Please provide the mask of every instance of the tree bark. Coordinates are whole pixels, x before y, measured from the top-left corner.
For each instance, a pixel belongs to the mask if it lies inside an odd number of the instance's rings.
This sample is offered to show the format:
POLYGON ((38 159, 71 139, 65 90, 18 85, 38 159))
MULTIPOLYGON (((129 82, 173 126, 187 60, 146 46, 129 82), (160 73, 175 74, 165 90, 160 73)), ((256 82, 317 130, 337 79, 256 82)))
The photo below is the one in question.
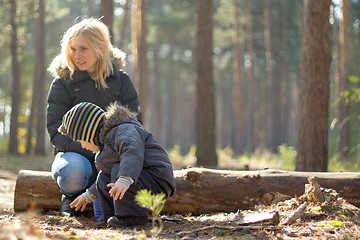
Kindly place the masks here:
POLYGON ((246 1, 246 5, 247 11, 249 15, 247 25, 247 46, 249 54, 249 58, 250 66, 248 76, 248 97, 247 101, 248 105, 247 108, 246 139, 246 151, 251 152, 255 150, 255 113, 257 109, 255 102, 255 91, 256 93, 255 86, 256 86, 255 81, 255 53, 253 43, 253 37, 252 26, 253 18, 251 12, 251 1, 246 1))
POLYGON ((14 199, 14 212, 27 210, 29 208, 34 205, 38 208, 46 210, 59 210, 61 202, 61 193, 56 182, 52 177, 51 172, 39 171, 24 170, 20 170, 17 178, 14 199))
POLYGON ((273 95, 272 91, 274 90, 271 61, 272 61, 271 44, 271 38, 270 19, 271 21, 270 14, 270 0, 264 0, 264 13, 263 11, 264 19, 263 17, 264 25, 264 36, 265 48, 266 74, 266 89, 268 89, 266 96, 266 102, 263 103, 265 107, 266 121, 265 125, 267 126, 266 131, 266 146, 270 151, 275 152, 276 150, 274 144, 275 144, 274 139, 274 133, 275 129, 273 127, 273 123, 276 121, 272 118, 274 117, 272 110, 273 106, 273 95))
MULTIPOLYGON (((321 187, 335 189, 346 201, 360 208, 360 173, 339 172, 335 173, 313 172, 300 172, 276 170, 244 171, 218 170, 199 168, 188 168, 190 169, 177 170, 173 171, 176 179, 177 190, 174 196, 168 199, 162 213, 177 213, 184 214, 191 213, 195 215, 200 214, 220 212, 234 212, 238 210, 252 209, 259 204, 269 203, 268 195, 278 193, 294 197, 301 196, 304 192, 309 177, 316 176, 321 187)), ((34 204, 38 207, 48 211, 53 210, 57 211, 60 207, 61 198, 61 194, 55 181, 49 172, 25 170, 21 170, 18 176, 15 191, 14 208, 15 212, 27 210, 30 205, 34 204)), ((92 210, 88 207, 87 211, 92 210)))
POLYGON ((46 115, 46 92, 45 87, 46 83, 45 50, 46 48, 45 35, 45 0, 39 0, 38 21, 37 28, 38 26, 36 53, 36 71, 38 71, 38 85, 34 86, 37 88, 38 94, 36 98, 37 103, 36 105, 38 109, 37 111, 36 132, 36 139, 35 154, 45 155, 45 147, 46 115))
POLYGON ((197 0, 196 9, 196 20, 195 24, 196 29, 195 38, 195 61, 196 95, 196 148, 197 166, 217 166, 215 123, 215 94, 213 76, 213 25, 213 0, 197 0))
POLYGON ((143 125, 147 126, 146 125, 146 120, 147 90, 147 46, 146 42, 147 28, 147 23, 146 19, 148 2, 147 0, 137 0, 133 1, 132 12, 132 42, 134 43, 133 50, 133 54, 135 58, 134 65, 134 72, 135 86, 137 87, 139 94, 140 109, 141 109, 143 125))
POLYGON ((128 24, 129 17, 128 17, 130 10, 129 11, 130 0, 126 0, 126 1, 123 7, 124 11, 124 13, 120 29, 120 33, 119 44, 118 43, 119 48, 124 49, 124 47, 128 26, 129 22, 128 24))
POLYGON ((301 63, 301 74, 302 82, 300 124, 297 148, 296 171, 327 171, 328 159, 328 128, 329 106, 330 72, 331 55, 330 42, 330 33, 329 12, 331 0, 317 1, 306 0, 304 6, 304 21, 302 42, 301 63))
POLYGON ((165 143, 164 139, 165 138, 161 137, 166 135, 164 131, 163 124, 163 114, 161 96, 161 84, 160 80, 161 80, 160 68, 161 62, 160 64, 159 49, 159 43, 155 42, 153 46, 154 58, 153 72, 152 75, 154 80, 153 85, 153 106, 151 106, 152 112, 153 113, 151 119, 152 123, 151 126, 153 127, 153 131, 151 131, 156 138, 157 138, 159 142, 161 142, 165 143))
POLYGON ((244 45, 243 40, 240 40, 240 35, 239 31, 243 30, 242 29, 242 25, 240 28, 239 15, 239 9, 237 0, 232 0, 233 10, 232 15, 233 19, 232 38, 233 49, 233 61, 232 66, 233 78, 232 95, 233 93, 232 109, 233 115, 231 136, 232 149, 238 154, 242 154, 244 147, 243 148, 244 139, 244 131, 245 127, 243 113, 243 99, 242 95, 244 91, 243 90, 243 65, 244 45))
POLYGON ((282 14, 281 40, 282 48, 281 60, 282 80, 283 78, 282 87, 283 91, 281 91, 283 97, 281 100, 281 139, 280 143, 290 145, 290 139, 289 135, 290 131, 289 124, 291 121, 292 98, 292 94, 290 88, 291 84, 290 83, 289 71, 288 48, 288 18, 287 14, 288 8, 287 0, 281 0, 282 14))
POLYGON ((45 87, 46 83, 45 72, 45 51, 46 47, 45 42, 45 0, 39 0, 38 14, 37 25, 37 30, 35 47, 36 51, 34 75, 33 84, 33 91, 31 105, 31 112, 28 120, 27 133, 26 149, 26 153, 29 154, 33 152, 33 134, 35 128, 36 130, 36 144, 34 154, 45 155, 45 136, 46 122, 45 124, 46 115, 45 111, 46 107, 46 98, 45 87))
POLYGON ((114 40, 113 35, 113 26, 114 1, 112 0, 101 0, 100 7, 100 17, 101 17, 104 24, 108 26, 112 44, 114 40))
POLYGON ((341 27, 341 79, 340 106, 339 129, 339 147, 340 157, 342 161, 348 160, 348 157, 350 149, 350 125, 349 104, 349 100, 345 98, 344 94, 349 90, 349 62, 348 25, 348 0, 342 0, 342 11, 343 15, 341 27))
MULTIPOLYGON (((340 93, 341 95, 341 82, 340 78, 341 74, 340 57, 340 45, 339 38, 338 25, 338 21, 336 17, 336 13, 337 12, 333 11, 333 20, 334 18, 333 27, 333 38, 334 44, 333 42, 334 48, 334 54, 333 58, 335 63, 334 72, 335 93, 334 97, 336 106, 336 110, 337 126, 341 125, 339 124, 341 117, 341 103, 340 105, 341 98, 340 93)), ((338 144, 339 142, 339 133, 337 137, 336 138, 338 144)), ((340 129, 338 129, 338 134, 340 131, 340 129)))
POLYGON ((11 154, 15 154, 19 153, 18 148, 18 139, 19 117, 21 98, 20 75, 20 63, 18 59, 18 50, 17 27, 17 17, 16 13, 17 9, 17 5, 15 0, 11 0, 11 25, 12 29, 11 34, 11 45, 12 67, 12 93, 11 108, 10 133, 9 147, 8 152, 11 154))

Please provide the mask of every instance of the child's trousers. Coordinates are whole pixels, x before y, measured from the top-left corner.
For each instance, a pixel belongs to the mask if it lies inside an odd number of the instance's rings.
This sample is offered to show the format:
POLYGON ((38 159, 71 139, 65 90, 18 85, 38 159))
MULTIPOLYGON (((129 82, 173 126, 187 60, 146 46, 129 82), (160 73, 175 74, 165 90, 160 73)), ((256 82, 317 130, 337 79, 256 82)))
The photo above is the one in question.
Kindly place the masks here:
POLYGON ((142 170, 138 179, 138 180, 133 183, 127 191, 124 196, 121 200, 114 200, 109 194, 110 188, 106 185, 112 182, 113 184, 117 179, 117 175, 119 168, 119 163, 112 168, 111 175, 100 171, 97 178, 97 186, 101 208, 102 214, 106 220, 112 216, 147 216, 149 211, 145 208, 141 207, 136 203, 135 198, 137 192, 143 189, 148 189, 154 194, 164 192, 166 197, 169 191, 171 191, 170 187, 167 183, 154 178, 146 169, 142 170))

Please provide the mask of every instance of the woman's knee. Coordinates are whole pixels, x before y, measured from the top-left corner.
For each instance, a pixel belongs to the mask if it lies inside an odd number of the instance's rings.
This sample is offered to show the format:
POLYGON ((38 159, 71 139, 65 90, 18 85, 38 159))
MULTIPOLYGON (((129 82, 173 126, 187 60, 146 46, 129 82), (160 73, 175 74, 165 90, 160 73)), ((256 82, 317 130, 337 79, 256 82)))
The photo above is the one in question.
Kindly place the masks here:
POLYGON ((65 153, 60 156, 56 158, 52 166, 52 171, 54 178, 57 182, 62 193, 70 196, 80 192, 86 188, 89 184, 93 171, 91 164, 85 157, 79 154, 75 153, 65 153))

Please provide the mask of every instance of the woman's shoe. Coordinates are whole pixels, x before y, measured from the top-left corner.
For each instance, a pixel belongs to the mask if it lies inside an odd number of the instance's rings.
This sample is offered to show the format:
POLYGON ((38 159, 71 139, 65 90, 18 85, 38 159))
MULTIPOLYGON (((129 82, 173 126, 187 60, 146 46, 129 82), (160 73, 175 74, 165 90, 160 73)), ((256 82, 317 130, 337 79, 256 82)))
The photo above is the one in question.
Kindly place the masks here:
POLYGON ((60 215, 64 217, 71 217, 76 215, 76 213, 75 208, 71 208, 69 204, 75 200, 77 196, 73 197, 70 197, 63 194, 62 197, 60 211, 60 215))

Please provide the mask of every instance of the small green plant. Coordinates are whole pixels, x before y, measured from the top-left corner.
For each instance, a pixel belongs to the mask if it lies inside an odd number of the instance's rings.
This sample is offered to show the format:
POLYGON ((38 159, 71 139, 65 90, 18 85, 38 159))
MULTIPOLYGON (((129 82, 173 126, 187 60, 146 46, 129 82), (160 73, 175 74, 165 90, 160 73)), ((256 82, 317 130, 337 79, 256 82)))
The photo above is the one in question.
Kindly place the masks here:
POLYGON ((162 230, 163 225, 161 219, 159 216, 165 204, 165 196, 163 193, 152 195, 150 190, 144 189, 136 193, 135 200, 139 205, 148 209, 152 212, 152 231, 151 231, 156 237, 162 230), (158 222, 159 226, 159 228, 156 227, 156 222, 158 222))
POLYGON ((309 210, 312 212, 317 211, 321 211, 322 210, 321 206, 316 206, 318 207, 314 207, 309 210))
POLYGON ((318 224, 317 227, 343 227, 343 222, 336 220, 332 220, 334 221, 326 221, 328 222, 318 224))
POLYGON ((334 220, 331 222, 332 226, 337 227, 342 227, 343 226, 343 222, 336 220, 334 220))

